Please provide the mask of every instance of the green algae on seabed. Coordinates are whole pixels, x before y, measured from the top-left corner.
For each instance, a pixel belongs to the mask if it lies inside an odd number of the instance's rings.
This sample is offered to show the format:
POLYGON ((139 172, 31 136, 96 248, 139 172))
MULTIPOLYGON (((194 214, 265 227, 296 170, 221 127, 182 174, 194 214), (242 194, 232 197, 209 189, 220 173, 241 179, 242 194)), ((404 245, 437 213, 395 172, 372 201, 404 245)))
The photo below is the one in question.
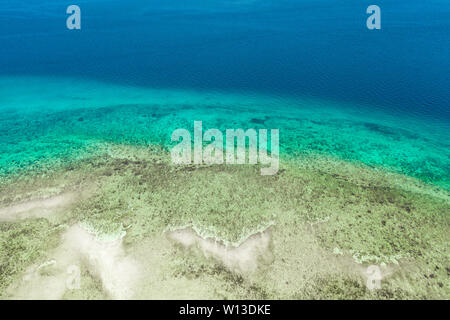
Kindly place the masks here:
MULTIPOLYGON (((315 162, 303 169, 284 167, 285 171, 275 177, 263 177, 257 174, 257 168, 223 166, 175 168, 164 162, 142 164, 143 159, 125 160, 114 159, 112 166, 121 168, 107 180, 102 179, 108 189, 117 191, 102 193, 101 203, 106 203, 108 215, 102 216, 101 229, 106 225, 127 226, 126 243, 136 243, 155 232, 161 232, 167 226, 194 225, 200 232, 227 242, 235 243, 257 230, 259 226, 271 223, 288 239, 298 225, 315 222, 327 216, 327 223, 314 224, 314 233, 322 246, 330 252, 336 247, 341 248, 347 255, 368 258, 364 263, 381 263, 392 264, 392 257, 401 257, 401 261, 412 261, 418 270, 407 277, 414 280, 414 290, 403 292, 403 296, 413 296, 417 287, 421 289, 419 296, 426 296, 423 292, 434 291, 433 295, 446 295, 439 287, 446 277, 448 232, 450 220, 448 213, 450 208, 448 198, 444 200, 439 192, 435 197, 427 193, 411 192, 395 186, 398 179, 408 183, 401 177, 387 177, 368 168, 354 168, 348 172, 341 172, 342 163, 333 163, 315 168, 315 162), (108 219, 109 212, 123 212, 108 219), (433 278, 425 278, 424 275, 434 274, 433 278)), ((91 208, 102 211, 97 200, 83 206, 84 216, 89 219, 91 208)), ((387 297, 398 295, 398 283, 385 293, 387 297)))
MULTIPOLYGON (((426 292, 433 297, 445 297, 445 289, 439 286, 445 282, 448 263, 447 251, 450 204, 446 194, 412 178, 380 172, 366 167, 331 159, 307 157, 284 161, 279 174, 272 176, 260 176, 257 168, 252 166, 175 166, 171 164, 169 154, 161 149, 153 151, 146 148, 121 145, 104 146, 104 153, 79 162, 68 171, 63 169, 52 173, 53 177, 28 175, 12 182, 11 186, 2 188, 3 203, 11 203, 12 192, 25 178, 31 190, 34 184, 42 189, 47 183, 47 190, 64 189, 75 183, 78 189, 93 183, 96 187, 90 197, 79 202, 59 223, 86 223, 101 236, 126 230, 124 241, 131 248, 169 228, 191 224, 200 232, 231 243, 237 242, 263 225, 274 224, 274 236, 288 244, 305 224, 323 249, 331 255, 335 247, 348 256, 369 257, 364 263, 392 263, 392 256, 401 257, 400 262, 405 261, 414 264, 414 271, 408 274, 408 283, 413 281, 412 289, 400 291, 406 280, 386 280, 385 292, 375 294, 361 289, 362 284, 358 277, 345 280, 333 279, 338 275, 320 274, 304 283, 306 292, 288 285, 280 289, 263 273, 256 278, 255 297, 263 298, 330 297, 350 298, 359 292, 366 298, 415 297, 427 297, 426 292), (354 285, 356 291, 346 291, 339 287, 345 284, 354 285), (325 281, 328 285, 319 290, 317 286, 325 281), (58 179, 57 175, 63 175, 65 179, 58 179), (59 188, 54 181, 64 185, 59 188)), ((279 251, 275 265, 300 253, 278 245, 273 249, 279 251)), ((297 279, 295 265, 281 269, 293 279, 297 279)), ((226 271, 220 272, 222 281, 236 281, 236 276, 224 278, 226 271)), ((311 236, 300 234, 297 242, 311 236)), ((299 242, 294 248, 302 248, 299 242)), ((243 285, 248 290, 246 279, 243 285)), ((217 268, 209 263, 209 268, 217 268)))
POLYGON ((45 257, 46 253, 57 245, 60 228, 53 225, 45 219, 38 219, 36 220, 30 220, 12 223, 8 222, 0 222, 0 298, 4 294, 6 289, 13 281, 17 281, 20 274, 31 264, 40 258, 45 257))

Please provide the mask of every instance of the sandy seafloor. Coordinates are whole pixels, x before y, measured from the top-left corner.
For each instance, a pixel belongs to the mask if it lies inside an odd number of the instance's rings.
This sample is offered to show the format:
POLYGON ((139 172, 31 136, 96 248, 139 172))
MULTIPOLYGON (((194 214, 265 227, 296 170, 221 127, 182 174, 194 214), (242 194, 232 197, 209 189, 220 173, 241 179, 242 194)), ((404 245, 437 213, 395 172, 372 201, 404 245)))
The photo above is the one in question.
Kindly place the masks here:
POLYGON ((368 105, 351 105, 309 97, 302 99, 265 96, 250 93, 149 89, 70 78, 17 76, 0 78, 0 177, 0 297, 4 299, 249 299, 417 299, 449 298, 450 155, 448 121, 437 119, 398 117, 394 114, 376 112, 368 105), (202 120, 204 128, 280 129, 280 171, 274 176, 261 176, 258 165, 173 165, 170 159, 170 135, 175 128, 192 129, 194 120, 202 120), (381 289, 369 290, 367 268, 370 264, 380 267, 381 289), (75 269, 80 271, 79 288, 68 285, 75 269))

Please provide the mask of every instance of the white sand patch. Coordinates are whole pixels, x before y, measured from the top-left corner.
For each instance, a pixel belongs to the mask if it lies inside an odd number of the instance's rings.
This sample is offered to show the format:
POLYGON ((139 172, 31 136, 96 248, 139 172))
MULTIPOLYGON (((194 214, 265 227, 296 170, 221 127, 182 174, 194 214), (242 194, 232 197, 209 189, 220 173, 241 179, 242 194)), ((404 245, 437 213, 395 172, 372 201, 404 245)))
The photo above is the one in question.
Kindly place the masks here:
POLYGON ((48 198, 44 199, 40 199, 32 200, 0 209, 0 221, 13 221, 25 219, 30 218, 35 218, 46 217, 53 213, 57 212, 59 208, 60 209, 64 208, 73 203, 76 197, 73 193, 65 193, 48 198))
POLYGON ((76 226, 70 229, 65 235, 65 242, 72 251, 77 252, 82 259, 88 266, 90 272, 95 274, 102 282, 104 290, 114 299, 125 299, 130 298, 134 295, 133 288, 136 284, 139 273, 138 268, 133 260, 127 257, 123 248, 122 239, 109 242, 101 242, 96 239, 94 235, 90 234, 85 230, 80 227, 76 226))
POLYGON ((237 247, 231 246, 227 246, 219 242, 209 238, 205 239, 201 237, 191 228, 186 228, 168 232, 167 234, 169 238, 181 244, 186 248, 199 248, 207 258, 211 257, 224 264, 230 270, 234 272, 246 273, 255 271, 262 262, 269 262, 273 259, 270 249, 270 245, 271 237, 270 230, 263 231, 250 236, 237 247))
MULTIPOLYGON (((174 248, 174 240, 168 238, 167 234, 158 234, 144 239, 133 247, 133 256, 145 269, 140 280, 140 284, 137 288, 137 292, 134 298, 139 299, 174 300, 201 300, 222 299, 226 298, 231 299, 243 299, 234 286, 229 280, 212 269, 213 263, 208 266, 205 265, 205 272, 198 272, 197 267, 201 268, 202 262, 198 260, 183 248, 174 248), (192 257, 195 259, 188 259, 192 257)), ((199 251, 199 255, 204 255, 199 251)))
MULTIPOLYGON (((126 255, 121 239, 109 242, 98 241, 95 236, 78 226, 72 226, 63 236, 63 242, 54 252, 50 261, 38 267, 34 266, 30 268, 20 282, 8 290, 12 299, 61 299, 68 290, 78 290, 67 285, 75 275, 71 271, 82 268, 87 269, 90 274, 100 280, 102 285, 100 289, 107 293, 111 299, 131 299, 134 294, 134 287, 138 284, 139 276, 139 269, 135 260, 126 255)), ((81 290, 83 290, 83 279, 81 276, 80 281, 81 290)))

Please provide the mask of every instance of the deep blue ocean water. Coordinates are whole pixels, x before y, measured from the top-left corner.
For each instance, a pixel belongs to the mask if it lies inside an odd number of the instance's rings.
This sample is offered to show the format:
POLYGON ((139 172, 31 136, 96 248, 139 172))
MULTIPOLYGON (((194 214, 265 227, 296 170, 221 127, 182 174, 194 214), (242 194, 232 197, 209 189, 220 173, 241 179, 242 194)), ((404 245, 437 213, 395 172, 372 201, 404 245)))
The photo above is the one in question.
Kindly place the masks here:
POLYGON ((364 102, 382 108, 423 116, 450 117, 450 2, 443 0, 374 1, 358 0, 339 1, 335 0, 125 0, 92 0, 86 1, 40 0, 7 1, 0 0, 0 74, 18 74, 79 76, 121 83, 155 87, 200 88, 222 90, 247 90, 280 94, 315 96, 353 102, 364 102), (66 7, 71 4, 78 4, 82 11, 82 31, 70 31, 66 29, 66 7), (382 13, 382 29, 373 31, 366 29, 366 7, 376 2, 382 13))
MULTIPOLYGON (((0 1, 0 79, 1 138, 0 149, 3 154, 0 164, 0 172, 11 172, 9 166, 26 166, 43 159, 60 157, 60 150, 81 148, 88 139, 137 141, 150 134, 168 140, 169 132, 160 133, 160 126, 189 125, 194 120, 210 120, 204 124, 222 127, 241 125, 245 127, 261 124, 282 129, 281 147, 283 151, 311 150, 379 166, 383 166, 441 185, 450 186, 450 2, 442 0, 381 0, 376 2, 363 0, 126 0, 92 0, 88 1, 44 0, 0 1), (101 96, 94 99, 87 90, 68 96, 71 88, 84 80, 88 81, 80 86, 89 89, 90 81, 135 88, 170 90, 187 90, 280 97, 279 108, 272 103, 260 103, 261 113, 242 114, 242 106, 232 103, 227 104, 228 111, 200 108, 195 113, 184 111, 181 103, 158 110, 127 93, 127 99, 120 99, 121 91, 116 91, 116 96, 107 94, 104 86, 92 87, 101 96), (286 115, 281 107, 299 108, 308 105, 307 101, 317 101, 310 105, 320 108, 330 101, 334 105, 325 116, 286 115), (31 105, 42 107, 57 103, 63 94, 67 99, 60 103, 67 108, 66 113, 19 115, 31 105), (80 5, 82 15, 82 30, 66 29, 66 7, 72 4, 80 5), (381 30, 368 30, 366 8, 375 3, 381 8, 381 30), (341 108, 359 112, 363 119, 356 121, 338 117, 341 108), (103 111, 90 111, 102 98, 106 101, 103 111), (408 117, 420 120, 408 128, 402 121, 408 117), (380 121, 379 113, 391 117, 389 123, 380 121), (303 102, 284 105, 285 97, 303 102), (66 79, 56 88, 51 79, 66 79), (63 93, 49 97, 52 89, 63 93), (396 118, 401 129, 393 127, 396 118), (31 76, 29 86, 24 79, 31 76)), ((223 106, 223 102, 215 100, 216 106, 223 106)))

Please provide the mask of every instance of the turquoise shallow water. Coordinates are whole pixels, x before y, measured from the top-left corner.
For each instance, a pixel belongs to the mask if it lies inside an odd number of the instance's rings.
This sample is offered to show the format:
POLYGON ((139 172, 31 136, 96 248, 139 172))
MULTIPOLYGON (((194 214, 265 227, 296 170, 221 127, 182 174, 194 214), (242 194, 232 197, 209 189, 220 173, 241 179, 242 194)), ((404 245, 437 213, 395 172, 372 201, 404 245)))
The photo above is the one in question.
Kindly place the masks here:
POLYGON ((235 1, 165 0, 96 0, 80 2, 82 17, 82 30, 67 30, 66 25, 66 8, 72 2, 51 0, 0 1, 0 174, 6 175, 45 165, 63 163, 92 154, 102 142, 170 145, 170 133, 177 128, 192 128, 194 120, 202 120, 204 128, 279 128, 281 155, 288 156, 312 153, 335 157, 401 173, 449 188, 450 106, 450 72, 449 3, 443 0, 401 2, 394 0, 381 0, 377 3, 382 11, 382 29, 374 31, 366 29, 367 3, 356 0, 263 0, 235 1))
POLYGON ((246 93, 160 89, 156 90, 69 78, 41 77, 1 77, 0 82, 0 153, 0 172, 3 176, 54 163, 66 163, 92 152, 102 142, 124 143, 144 146, 156 143, 169 149, 171 132, 178 128, 186 128, 192 132, 194 119, 203 121, 203 129, 218 128, 224 132, 228 128, 257 128, 280 129, 280 151, 282 156, 299 156, 312 153, 335 157, 405 174, 446 188, 450 188, 450 140, 448 123, 444 121, 407 117, 398 118, 395 114, 376 112, 368 105, 352 105, 311 98, 296 98, 246 93))

